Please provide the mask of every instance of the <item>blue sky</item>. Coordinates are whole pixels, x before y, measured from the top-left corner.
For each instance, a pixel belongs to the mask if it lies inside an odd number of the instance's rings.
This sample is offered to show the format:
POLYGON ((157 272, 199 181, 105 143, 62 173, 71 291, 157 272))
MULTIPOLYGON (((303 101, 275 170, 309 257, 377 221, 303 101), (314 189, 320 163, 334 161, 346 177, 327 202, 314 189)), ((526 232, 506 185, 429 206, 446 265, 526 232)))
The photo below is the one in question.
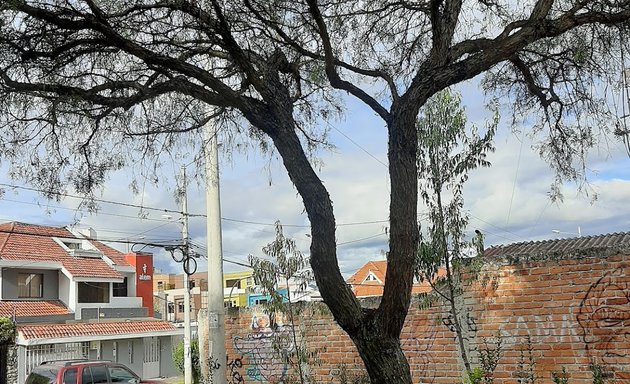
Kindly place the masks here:
MULTIPOLYGON (((554 175, 531 147, 532 142, 526 137, 510 133, 507 114, 502 121, 496 141, 497 151, 489 157, 493 167, 474 171, 466 187, 466 208, 471 215, 469 232, 479 229, 486 234, 486 244, 495 244, 566 237, 576 234, 579 226, 583 235, 590 235, 630 230, 627 203, 630 199, 630 161, 620 142, 611 139, 608 150, 594 151, 589 162, 589 180, 599 199, 592 203, 591 197, 579 192, 572 183, 562 186, 565 198, 562 204, 551 204, 547 194, 554 175), (559 235, 551 230, 566 232, 559 235)), ((387 248, 386 226, 389 188, 386 164, 386 133, 382 121, 356 100, 347 99, 346 114, 341 120, 331 122, 330 140, 337 148, 319 153, 323 165, 319 172, 333 200, 338 226, 337 236, 341 271, 347 276, 368 260, 383 258, 387 248)), ((274 238, 273 223, 278 219, 285 225, 285 233, 296 239, 299 249, 308 254, 308 222, 299 197, 278 159, 269 164, 258 154, 250 152, 221 158, 221 188, 224 259, 245 263, 248 254, 260 255, 262 247, 274 238)), ((169 221, 159 212, 147 212, 148 216, 139 218, 139 209, 101 203, 99 214, 76 211, 79 199, 67 198, 59 202, 49 202, 33 192, 7 189, 0 203, 0 221, 20 221, 38 224, 92 226, 98 233, 100 238, 113 240, 134 239, 141 241, 175 240, 180 238, 181 226, 175 213, 169 221)), ((161 208, 179 210, 173 196, 174 182, 172 178, 159 187, 149 187, 140 195, 133 195, 128 188, 130 178, 127 170, 113 174, 103 190, 102 199, 161 208)), ((469 121, 481 126, 488 113, 476 82, 472 81, 461 86, 469 121)), ((189 187, 189 212, 205 214, 205 192, 194 181, 189 187)), ((205 218, 193 217, 190 221, 190 232, 194 243, 205 248, 205 218)), ((155 264, 164 271, 178 272, 180 267, 165 253, 155 249, 155 264)), ((0 169, 0 183, 21 184, 8 179, 6 167, 0 169)), ((228 261, 224 266, 226 271, 243 269, 228 261)), ((125 250, 126 245, 118 245, 118 249, 125 250)), ((202 261, 199 270, 206 269, 202 261)))

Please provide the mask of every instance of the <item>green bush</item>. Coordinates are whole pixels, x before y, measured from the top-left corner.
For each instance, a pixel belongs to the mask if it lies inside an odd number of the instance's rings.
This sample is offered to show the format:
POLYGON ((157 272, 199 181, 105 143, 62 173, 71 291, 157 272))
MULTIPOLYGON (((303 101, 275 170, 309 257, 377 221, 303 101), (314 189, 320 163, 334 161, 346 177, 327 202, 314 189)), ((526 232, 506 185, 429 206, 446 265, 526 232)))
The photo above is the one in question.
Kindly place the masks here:
POLYGON ((552 372, 552 379, 554 384, 568 384, 568 375, 565 367, 563 366, 561 372, 552 372))
POLYGON ((16 329, 15 325, 11 319, 7 317, 0 317, 0 344, 9 344, 14 343, 16 334, 16 329))
MULTIPOLYGON (((197 384, 201 382, 201 370, 199 357, 199 353, 198 340, 194 339, 190 343, 191 349, 192 373, 192 378, 194 383, 197 384)), ((184 371, 184 344, 183 339, 173 350, 173 360, 174 364, 177 368, 183 375, 184 371)))
POLYGON ((476 367, 467 373, 467 377, 465 383, 466 384, 481 384, 483 381, 485 377, 485 372, 482 368, 478 367, 476 367))

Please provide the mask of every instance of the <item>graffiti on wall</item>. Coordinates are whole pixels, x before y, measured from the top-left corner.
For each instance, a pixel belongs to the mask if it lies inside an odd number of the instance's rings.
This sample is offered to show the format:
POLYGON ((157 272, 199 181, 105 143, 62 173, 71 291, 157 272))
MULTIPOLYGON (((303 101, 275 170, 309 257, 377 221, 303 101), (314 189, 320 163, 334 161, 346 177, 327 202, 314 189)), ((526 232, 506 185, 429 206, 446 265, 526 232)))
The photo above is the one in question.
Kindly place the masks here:
POLYGON ((564 314, 560 315, 539 315, 513 316, 509 317, 500 325, 498 330, 504 346, 523 345, 529 337, 532 342, 541 344, 564 343, 572 343, 579 340, 576 322, 571 314, 564 314))
POLYGON ((227 378, 228 384, 238 384, 245 383, 241 370, 243 366, 243 356, 241 356, 230 361, 229 356, 227 360, 227 365, 229 372, 227 378))
POLYGON ((435 369, 432 369, 434 361, 431 351, 435 340, 436 330, 434 324, 427 324, 423 326, 417 326, 412 329, 411 335, 401 340, 401 346, 406 356, 411 369, 413 382, 424 383, 429 384, 434 382, 435 378, 435 369))
POLYGON ((581 332, 581 338, 584 343, 588 354, 592 361, 599 364, 626 366, 630 363, 630 356, 628 352, 630 345, 630 280, 622 267, 608 272, 601 278, 591 285, 580 305, 577 317, 581 332))
MULTIPOLYGON (((466 335, 466 329, 469 332, 476 333, 477 331, 477 319, 467 311, 466 320, 464 324, 461 320, 460 324, 464 325, 465 324, 466 328, 464 332, 464 339, 469 339, 466 335)), ((442 322, 451 332, 455 332, 456 330, 453 314, 449 312, 448 316, 442 318, 442 322)))
POLYGON ((271 318, 268 314, 261 312, 254 312, 251 324, 252 332, 244 337, 236 336, 233 340, 234 347, 243 357, 247 357, 249 365, 245 372, 245 377, 254 382, 280 382, 287 378, 289 367, 289 356, 295 349, 292 337, 292 327, 286 324, 282 314, 277 314, 271 318))

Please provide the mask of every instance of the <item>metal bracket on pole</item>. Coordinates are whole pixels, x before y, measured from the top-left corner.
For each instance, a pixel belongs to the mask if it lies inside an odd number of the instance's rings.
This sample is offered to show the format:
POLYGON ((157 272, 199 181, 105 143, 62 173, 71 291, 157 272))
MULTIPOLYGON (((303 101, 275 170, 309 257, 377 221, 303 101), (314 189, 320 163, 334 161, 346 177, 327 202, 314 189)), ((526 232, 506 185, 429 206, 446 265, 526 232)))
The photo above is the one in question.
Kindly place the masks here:
POLYGON ((208 316, 209 322, 209 328, 211 329, 215 329, 219 328, 219 316, 217 312, 210 312, 208 316))

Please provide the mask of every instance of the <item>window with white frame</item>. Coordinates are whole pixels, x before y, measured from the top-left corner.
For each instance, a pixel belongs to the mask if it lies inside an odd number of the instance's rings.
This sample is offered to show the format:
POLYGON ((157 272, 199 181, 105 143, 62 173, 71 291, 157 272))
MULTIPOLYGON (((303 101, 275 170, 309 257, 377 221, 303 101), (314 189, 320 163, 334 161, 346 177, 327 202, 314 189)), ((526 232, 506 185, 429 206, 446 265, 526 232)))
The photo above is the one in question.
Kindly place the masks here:
POLYGON ((380 280, 370 271, 364 280, 364 282, 380 282, 380 280))

